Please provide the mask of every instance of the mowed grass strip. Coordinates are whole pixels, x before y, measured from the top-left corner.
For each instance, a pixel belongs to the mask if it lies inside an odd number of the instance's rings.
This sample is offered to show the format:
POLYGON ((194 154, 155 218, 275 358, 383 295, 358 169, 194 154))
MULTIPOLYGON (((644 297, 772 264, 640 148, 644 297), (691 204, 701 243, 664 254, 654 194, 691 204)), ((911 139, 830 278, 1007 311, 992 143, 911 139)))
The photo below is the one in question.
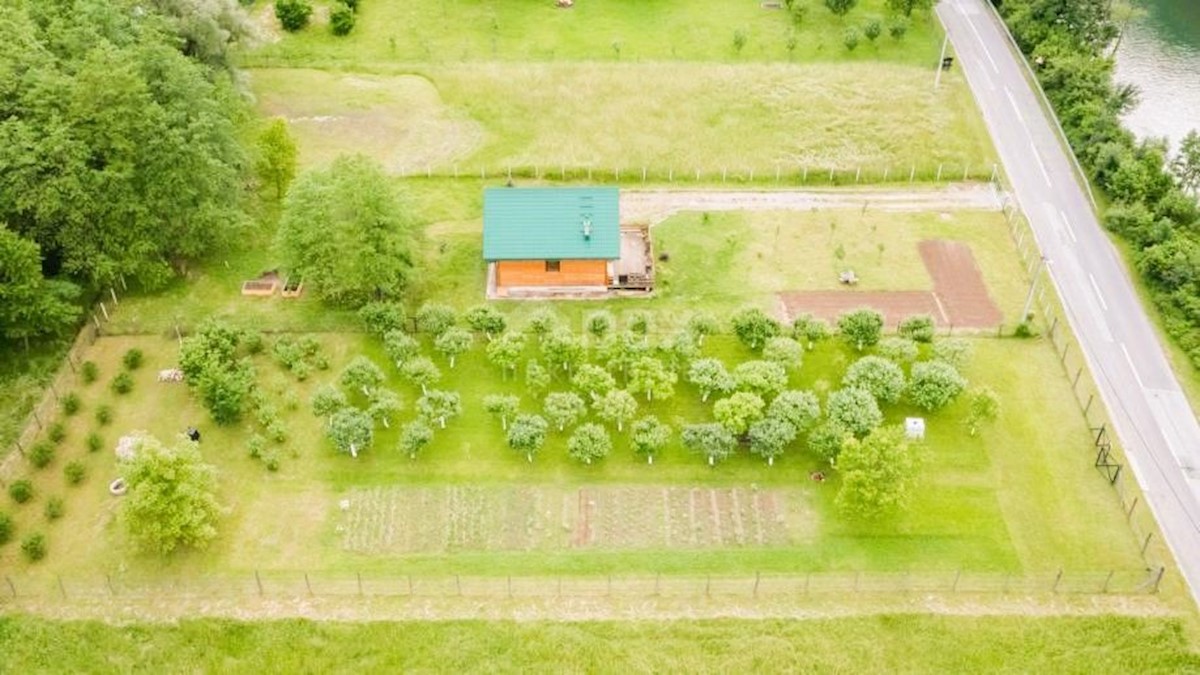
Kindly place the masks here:
POLYGON ((773 8, 757 2, 727 2, 720 0, 694 0, 687 2, 647 2, 639 0, 577 1, 571 9, 557 9, 554 2, 480 2, 472 0, 411 0, 404 2, 362 3, 354 31, 348 37, 334 37, 322 15, 316 15, 312 26, 298 34, 282 34, 270 11, 273 3, 260 1, 253 12, 270 37, 267 43, 243 56, 245 63, 305 63, 356 64, 371 62, 587 61, 885 61, 933 65, 938 55, 941 29, 928 12, 915 14, 902 41, 888 37, 884 0, 863 0, 846 17, 836 17, 818 2, 811 2, 804 20, 797 26, 784 8, 773 8), (861 33, 870 18, 884 19, 884 34, 872 44, 861 33), (852 52, 843 47, 844 32, 852 26, 860 31, 860 45, 852 52), (735 32, 745 35, 745 44, 739 52, 734 45, 735 32), (795 48, 788 50, 789 37, 795 37, 795 48))
POLYGON ((27 616, 0 617, 0 648, 13 672, 65 671, 78 672, 143 670, 242 673, 273 672, 341 672, 350 664, 367 671, 496 672, 778 672, 798 670, 810 673, 1038 672, 1103 674, 1196 672, 1200 663, 1186 625, 1180 619, 1109 616, 1075 617, 881 615, 795 621, 726 619, 698 621, 550 622, 477 621, 344 623, 298 620, 250 622, 202 618, 169 624, 114 625, 93 621, 54 621, 27 616))
POLYGON ((720 174, 774 176, 777 168, 796 179, 805 170, 863 171, 867 178, 908 176, 912 167, 931 177, 942 164, 948 179, 973 166, 976 175, 988 172, 996 156, 961 74, 950 71, 935 92, 928 68, 883 63, 706 65, 684 64, 484 64, 469 66, 425 66, 405 71, 337 72, 303 69, 251 69, 251 82, 263 113, 288 117, 299 142, 301 164, 325 164, 341 153, 363 153, 380 160, 391 172, 452 174, 456 163, 463 175, 478 175, 481 167, 494 174, 512 167, 536 167, 550 177, 561 169, 591 168, 611 176, 620 169, 628 181, 645 167, 659 174, 720 179, 720 174))

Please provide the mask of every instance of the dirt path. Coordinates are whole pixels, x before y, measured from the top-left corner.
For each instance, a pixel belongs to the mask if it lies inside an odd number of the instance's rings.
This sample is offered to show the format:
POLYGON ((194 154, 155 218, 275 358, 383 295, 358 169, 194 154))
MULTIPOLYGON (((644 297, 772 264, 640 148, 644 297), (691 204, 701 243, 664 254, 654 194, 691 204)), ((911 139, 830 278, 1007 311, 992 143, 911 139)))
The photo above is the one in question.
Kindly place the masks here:
POLYGON ((879 189, 776 190, 764 191, 682 190, 623 190, 620 199, 621 222, 628 224, 656 224, 680 211, 719 211, 756 210, 760 211, 864 208, 889 211, 1000 210, 1001 204, 997 191, 989 184, 952 184, 944 188, 903 190, 879 189))

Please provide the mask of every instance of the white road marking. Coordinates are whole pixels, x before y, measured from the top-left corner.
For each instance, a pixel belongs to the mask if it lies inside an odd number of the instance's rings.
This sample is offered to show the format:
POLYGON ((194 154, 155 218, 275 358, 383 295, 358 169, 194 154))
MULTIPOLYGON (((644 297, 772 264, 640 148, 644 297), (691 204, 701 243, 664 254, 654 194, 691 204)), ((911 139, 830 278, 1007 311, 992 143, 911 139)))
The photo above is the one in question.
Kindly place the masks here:
POLYGON ((1047 186, 1052 187, 1051 179, 1041 158, 1036 146, 1031 139, 1030 142, 1030 146, 1034 157, 1044 177, 1047 186))
POLYGON ((999 70, 996 62, 990 53, 987 47, 984 39, 975 26, 968 15, 964 11, 964 17, 969 27, 977 39, 981 48, 995 73, 999 76, 999 70))
POLYGON ((1108 307, 1093 275, 1089 272, 1089 279, 1093 289, 1104 311, 1108 312, 1108 307))
POLYGON ((1073 243, 1078 243, 1078 241, 1069 220, 1064 211, 1060 209, 1059 213, 1061 214, 1062 220, 1071 239, 1073 243))
POLYGON ((1144 389, 1144 386, 1136 368, 1133 363, 1129 353, 1124 343, 1120 343, 1120 346, 1126 360, 1133 374, 1138 385, 1139 389, 1144 389))
POLYGON ((1005 93, 1009 100, 1020 123, 1024 126, 1025 122, 1016 101, 1007 85, 1004 89, 1005 93))

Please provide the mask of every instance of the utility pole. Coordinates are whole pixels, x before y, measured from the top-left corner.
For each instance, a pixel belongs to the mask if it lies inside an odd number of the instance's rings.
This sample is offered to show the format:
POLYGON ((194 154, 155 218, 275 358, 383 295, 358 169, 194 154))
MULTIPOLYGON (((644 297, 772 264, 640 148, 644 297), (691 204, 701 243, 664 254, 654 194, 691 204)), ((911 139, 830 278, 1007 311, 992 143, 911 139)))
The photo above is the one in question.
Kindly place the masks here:
POLYGON ((939 86, 946 52, 948 45, 949 38, 948 32, 944 38, 939 59, 936 65, 936 70, 934 87, 935 91, 939 86))
POLYGON ((1030 310, 1041 274, 1045 267, 1050 261, 1044 254, 1040 259, 1038 265, 1031 281, 1031 285, 1021 314, 1019 319, 1022 323, 1027 320, 1030 314, 1030 310))

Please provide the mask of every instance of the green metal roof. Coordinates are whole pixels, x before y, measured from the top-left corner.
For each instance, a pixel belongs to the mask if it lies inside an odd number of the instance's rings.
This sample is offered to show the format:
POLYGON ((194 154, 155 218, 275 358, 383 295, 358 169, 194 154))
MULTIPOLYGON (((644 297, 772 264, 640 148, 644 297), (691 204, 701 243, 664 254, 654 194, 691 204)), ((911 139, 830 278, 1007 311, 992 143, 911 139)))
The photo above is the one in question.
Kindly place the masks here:
POLYGON ((566 188, 522 188, 497 187, 484 189, 484 259, 488 261, 507 260, 530 260, 619 259, 619 234, 618 189, 614 187, 566 188))

